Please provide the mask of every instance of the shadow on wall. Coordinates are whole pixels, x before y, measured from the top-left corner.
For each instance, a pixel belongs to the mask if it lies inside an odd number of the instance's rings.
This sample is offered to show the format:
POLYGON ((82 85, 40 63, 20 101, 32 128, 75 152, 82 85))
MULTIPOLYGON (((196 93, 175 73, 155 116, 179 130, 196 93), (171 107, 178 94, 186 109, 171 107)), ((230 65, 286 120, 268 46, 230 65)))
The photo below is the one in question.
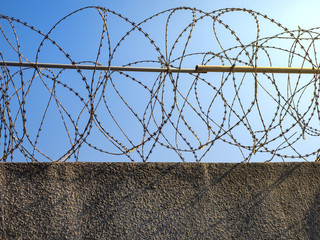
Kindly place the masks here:
POLYGON ((19 163, 0 164, 1 208, 1 226, 0 237, 7 239, 31 238, 36 239, 72 238, 79 239, 147 239, 151 238, 206 239, 284 239, 316 238, 320 234, 319 225, 319 197, 320 165, 313 163, 226 164, 220 163, 147 163, 143 164, 121 163, 67 163, 61 164, 39 163, 35 164, 19 163))
POLYGON ((318 190, 313 200, 313 202, 310 206, 308 214, 306 216, 306 226, 309 236, 310 239, 318 239, 320 235, 320 191, 318 190))

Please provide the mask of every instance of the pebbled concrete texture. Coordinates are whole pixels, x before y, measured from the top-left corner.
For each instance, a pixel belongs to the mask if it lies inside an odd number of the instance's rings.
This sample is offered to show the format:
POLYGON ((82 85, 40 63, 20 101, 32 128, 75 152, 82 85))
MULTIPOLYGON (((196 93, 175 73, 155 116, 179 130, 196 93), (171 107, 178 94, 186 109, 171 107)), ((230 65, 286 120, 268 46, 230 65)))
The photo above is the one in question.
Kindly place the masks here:
POLYGON ((258 163, 242 164, 221 163, 0 163, 0 239, 320 239, 320 163, 258 163))

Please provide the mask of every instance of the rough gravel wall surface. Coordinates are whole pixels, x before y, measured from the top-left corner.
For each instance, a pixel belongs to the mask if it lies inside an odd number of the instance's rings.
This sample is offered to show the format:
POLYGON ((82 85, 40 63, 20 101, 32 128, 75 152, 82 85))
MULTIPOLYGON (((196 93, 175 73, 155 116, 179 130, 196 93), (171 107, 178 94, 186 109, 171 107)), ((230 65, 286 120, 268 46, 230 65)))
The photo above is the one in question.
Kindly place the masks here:
POLYGON ((242 164, 221 163, 0 163, 0 239, 320 239, 320 163, 258 163, 242 164))

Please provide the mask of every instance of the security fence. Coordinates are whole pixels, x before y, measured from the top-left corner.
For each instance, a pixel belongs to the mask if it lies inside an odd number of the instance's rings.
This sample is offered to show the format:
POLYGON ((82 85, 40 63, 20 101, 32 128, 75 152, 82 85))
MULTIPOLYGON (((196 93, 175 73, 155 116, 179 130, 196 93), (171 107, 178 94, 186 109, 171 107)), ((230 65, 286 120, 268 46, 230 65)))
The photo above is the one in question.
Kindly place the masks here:
POLYGON ((0 58, 1 63, 0 140, 0 161, 81 161, 92 157, 96 160, 131 161, 157 161, 161 158, 171 161, 213 161, 229 154, 239 161, 280 161, 296 160, 317 161, 319 150, 318 142, 320 113, 319 104, 319 65, 317 57, 320 28, 290 30, 275 20, 252 10, 232 8, 206 12, 193 8, 183 7, 166 10, 136 23, 116 12, 100 7, 86 7, 73 12, 61 19, 48 31, 44 32, 16 18, 0 15, 0 58), (88 12, 97 18, 96 24, 88 28, 98 28, 99 34, 85 33, 85 23, 88 12), (86 52, 86 48, 95 49, 86 60, 76 55, 80 52, 86 52), (77 46, 82 37, 93 39, 88 45, 77 46), (222 68, 211 73, 212 65, 222 68), (58 62, 55 64, 44 64, 44 62, 58 62), (82 35, 73 34, 74 30, 82 35), (279 72, 279 67, 285 70, 279 72))

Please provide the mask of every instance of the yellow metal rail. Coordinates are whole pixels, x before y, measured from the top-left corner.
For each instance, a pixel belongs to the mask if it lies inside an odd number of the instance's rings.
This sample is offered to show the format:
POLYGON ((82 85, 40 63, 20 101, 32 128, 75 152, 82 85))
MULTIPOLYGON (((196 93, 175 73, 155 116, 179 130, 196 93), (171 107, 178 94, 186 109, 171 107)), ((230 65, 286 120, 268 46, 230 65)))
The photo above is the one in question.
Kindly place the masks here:
POLYGON ((198 65, 193 69, 188 69, 184 68, 180 69, 176 68, 162 68, 140 67, 114 66, 91 65, 73 64, 42 63, 22 62, 0 61, 0 66, 6 66, 38 68, 47 68, 70 69, 95 70, 116 71, 121 71, 144 72, 163 72, 196 73, 219 72, 227 72, 250 73, 280 73, 307 74, 320 74, 320 68, 308 68, 286 67, 263 67, 241 66, 222 66, 202 65, 198 65))

